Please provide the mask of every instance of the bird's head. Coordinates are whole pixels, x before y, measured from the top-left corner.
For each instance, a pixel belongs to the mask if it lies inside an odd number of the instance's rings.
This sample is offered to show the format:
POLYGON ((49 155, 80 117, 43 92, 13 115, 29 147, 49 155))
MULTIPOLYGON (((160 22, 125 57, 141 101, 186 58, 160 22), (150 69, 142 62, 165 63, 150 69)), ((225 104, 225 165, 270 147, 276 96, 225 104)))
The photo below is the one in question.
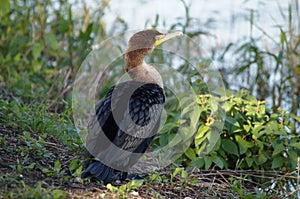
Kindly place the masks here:
POLYGON ((142 64, 146 55, 152 52, 154 48, 158 46, 164 42, 172 38, 183 34, 179 31, 167 34, 160 33, 159 31, 151 29, 148 30, 144 30, 136 33, 129 39, 128 45, 125 56, 126 66, 126 71, 127 71, 132 68, 142 64))

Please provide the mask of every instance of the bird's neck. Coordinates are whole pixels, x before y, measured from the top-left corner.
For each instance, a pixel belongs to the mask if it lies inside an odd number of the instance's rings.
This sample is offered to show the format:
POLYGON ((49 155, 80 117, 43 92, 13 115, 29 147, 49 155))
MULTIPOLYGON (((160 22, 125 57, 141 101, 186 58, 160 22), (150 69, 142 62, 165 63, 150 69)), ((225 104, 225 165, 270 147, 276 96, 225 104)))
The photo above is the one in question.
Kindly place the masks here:
POLYGON ((152 66, 145 63, 144 59, 146 55, 141 53, 139 55, 135 54, 126 53, 125 56, 125 69, 126 71, 132 79, 132 80, 140 82, 149 83, 154 83, 158 85, 162 88, 163 88, 163 83, 162 78, 159 72, 152 66))

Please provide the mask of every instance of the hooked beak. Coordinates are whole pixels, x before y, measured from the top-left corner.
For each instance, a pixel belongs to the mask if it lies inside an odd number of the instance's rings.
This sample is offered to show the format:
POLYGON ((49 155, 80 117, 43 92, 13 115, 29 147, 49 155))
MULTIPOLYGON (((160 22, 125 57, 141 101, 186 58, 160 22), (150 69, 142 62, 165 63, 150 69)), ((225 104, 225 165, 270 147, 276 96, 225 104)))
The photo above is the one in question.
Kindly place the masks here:
POLYGON ((159 35, 156 36, 156 40, 154 44, 154 47, 156 47, 163 43, 164 42, 170 39, 178 36, 182 36, 184 34, 180 31, 177 31, 172 33, 159 35))

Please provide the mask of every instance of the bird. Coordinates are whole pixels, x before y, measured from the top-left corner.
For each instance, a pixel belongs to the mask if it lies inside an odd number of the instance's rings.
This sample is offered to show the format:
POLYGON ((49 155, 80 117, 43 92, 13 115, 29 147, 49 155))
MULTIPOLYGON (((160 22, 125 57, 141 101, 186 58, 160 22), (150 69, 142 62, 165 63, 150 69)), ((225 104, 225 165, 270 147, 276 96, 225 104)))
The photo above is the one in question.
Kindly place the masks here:
POLYGON ((147 149, 160 128, 160 119, 165 99, 162 77, 155 67, 147 64, 144 58, 153 51, 159 45, 172 38, 182 35, 182 32, 178 31, 166 34, 161 33, 154 29, 147 29, 135 33, 129 40, 124 58, 125 62, 125 69, 131 80, 119 83, 109 89, 107 93, 96 107, 95 115, 90 122, 88 128, 88 133, 86 139, 86 152, 85 156, 86 160, 81 177, 84 178, 90 177, 107 184, 117 179, 123 180, 128 177, 128 171, 140 158, 147 149))

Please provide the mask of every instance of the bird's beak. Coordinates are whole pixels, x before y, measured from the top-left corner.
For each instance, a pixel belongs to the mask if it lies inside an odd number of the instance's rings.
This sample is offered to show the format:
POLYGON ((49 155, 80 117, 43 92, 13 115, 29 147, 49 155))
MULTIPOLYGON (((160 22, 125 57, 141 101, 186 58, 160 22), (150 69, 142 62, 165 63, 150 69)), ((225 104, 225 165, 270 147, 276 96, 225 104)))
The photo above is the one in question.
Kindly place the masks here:
POLYGON ((154 47, 156 47, 163 43, 164 42, 174 37, 181 36, 184 34, 180 31, 177 31, 172 33, 159 35, 156 36, 156 40, 154 44, 154 47))

